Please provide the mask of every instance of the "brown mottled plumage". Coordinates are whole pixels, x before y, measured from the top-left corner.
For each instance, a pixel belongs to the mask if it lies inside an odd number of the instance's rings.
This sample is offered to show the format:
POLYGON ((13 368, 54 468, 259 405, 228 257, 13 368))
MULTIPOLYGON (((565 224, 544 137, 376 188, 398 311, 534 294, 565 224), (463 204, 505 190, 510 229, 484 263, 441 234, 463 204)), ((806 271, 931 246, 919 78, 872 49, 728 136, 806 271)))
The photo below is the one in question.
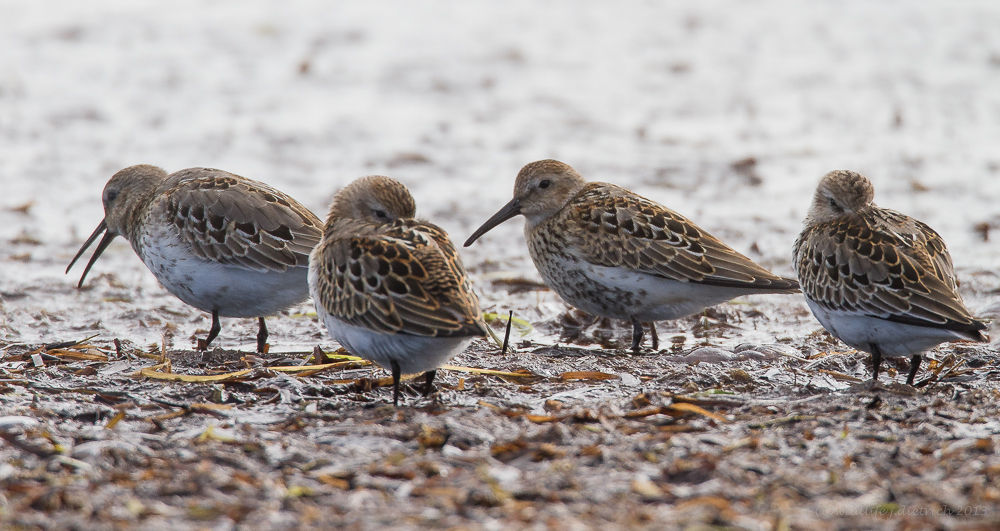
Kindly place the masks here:
POLYGON ((556 160, 544 160, 525 165, 516 178, 513 199, 465 241, 466 247, 497 225, 519 213, 526 217, 525 233, 531 257, 546 283, 569 303, 595 315, 632 321, 633 325, 633 350, 639 350, 643 333, 641 323, 682 317, 742 295, 757 293, 793 293, 798 291, 797 281, 773 275, 672 210, 615 185, 597 182, 588 183, 570 166, 556 160))
POLYGON ((873 379, 877 380, 882 356, 912 356, 907 383, 912 385, 923 351, 943 342, 959 339, 985 341, 985 325, 972 316, 959 295, 952 261, 942 238, 926 224, 897 212, 877 207, 873 202, 874 188, 866 177, 854 171, 833 171, 824 176, 818 186, 803 230, 793 247, 793 257, 802 289, 813 312, 826 329, 852 347, 873 353, 873 379))
POLYGON ((216 337, 221 327, 219 317, 259 317, 258 350, 263 351, 267 335, 263 316, 272 314, 308 299, 306 276, 309 254, 320 238, 320 220, 295 200, 268 185, 219 170, 193 167, 170 174, 152 165, 136 165, 121 170, 106 184, 102 196, 106 217, 81 248, 68 267, 67 272, 88 247, 106 230, 78 283, 80 287, 94 263, 114 238, 120 235, 128 240, 137 254, 165 288, 190 306, 212 313, 213 323, 205 347, 216 337))
POLYGON ((402 373, 427 372, 427 392, 431 387, 436 368, 463 350, 473 338, 486 335, 478 300, 472 289, 457 251, 445 232, 431 223, 414 219, 415 205, 406 187, 389 177, 373 176, 356 180, 335 196, 324 230, 323 240, 312 253, 309 282, 317 311, 332 336, 353 354, 363 357, 391 370, 394 378, 394 403, 398 402, 399 378, 402 373))
POLYGON ((249 269, 283 271, 290 267, 305 266, 309 255, 319 240, 320 220, 310 211, 286 195, 262 183, 255 182, 220 170, 199 169, 177 171, 166 181, 165 186, 175 185, 164 196, 164 200, 156 205, 174 224, 198 256, 221 263, 239 265, 249 269))

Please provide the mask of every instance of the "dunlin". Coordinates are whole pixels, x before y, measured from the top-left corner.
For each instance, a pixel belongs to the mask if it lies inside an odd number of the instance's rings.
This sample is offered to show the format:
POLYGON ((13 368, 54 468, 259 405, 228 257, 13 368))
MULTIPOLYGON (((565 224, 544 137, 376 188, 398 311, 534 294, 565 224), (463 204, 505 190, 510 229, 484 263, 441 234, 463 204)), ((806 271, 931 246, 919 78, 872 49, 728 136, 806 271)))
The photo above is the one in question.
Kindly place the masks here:
POLYGON ((941 343, 958 339, 985 341, 985 324, 973 318, 958 292, 952 261, 942 238, 926 224, 898 212, 878 207, 873 203, 874 189, 867 177, 852 171, 832 171, 821 179, 804 223, 805 227, 794 245, 793 256, 799 280, 812 312, 827 330, 850 347, 872 353, 873 381, 877 381, 882 357, 912 357, 907 384, 912 385, 921 361, 921 353, 941 343))
POLYGON ((82 285, 93 264, 116 236, 124 237, 147 267, 167 290, 189 305, 212 314, 212 326, 205 344, 206 348, 221 330, 220 317, 258 317, 257 350, 264 352, 268 333, 263 318, 308 299, 307 271, 309 254, 321 237, 321 222, 314 214, 293 199, 267 185, 216 169, 192 168, 169 174, 154 165, 136 165, 121 170, 110 179, 103 191, 105 218, 83 245, 67 269, 67 273, 83 253, 101 234, 105 233, 84 271, 78 286, 82 285))
POLYGON ((394 389, 394 404, 398 404, 400 375, 426 372, 425 396, 430 392, 437 367, 464 350, 473 339, 486 334, 478 300, 472 289, 459 255, 444 230, 428 222, 415 219, 415 202, 406 187, 394 179, 381 176, 370 176, 356 180, 335 195, 323 232, 322 240, 310 256, 309 285, 319 315, 332 337, 350 352, 391 370, 394 389))
POLYGON ((639 351, 642 342, 643 322, 649 322, 657 349, 653 321, 679 318, 742 295, 758 293, 796 293, 798 289, 797 281, 775 276, 672 210, 613 184, 596 182, 588 183, 570 166, 554 160, 543 160, 523 166, 516 179, 513 199, 485 223, 464 243, 468 246, 485 233, 506 220, 520 214, 526 216, 525 233, 531 258, 546 283, 568 303, 594 315, 629 321, 633 324, 632 350, 639 351))

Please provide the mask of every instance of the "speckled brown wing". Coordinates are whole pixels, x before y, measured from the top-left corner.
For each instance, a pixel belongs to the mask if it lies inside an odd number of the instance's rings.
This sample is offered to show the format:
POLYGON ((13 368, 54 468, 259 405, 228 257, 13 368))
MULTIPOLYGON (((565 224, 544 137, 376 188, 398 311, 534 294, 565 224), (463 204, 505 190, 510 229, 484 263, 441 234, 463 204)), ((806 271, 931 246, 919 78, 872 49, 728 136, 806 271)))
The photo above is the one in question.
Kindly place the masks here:
POLYGON ((965 307, 957 291, 952 262, 944 243, 938 234, 925 224, 891 211, 878 209, 856 213, 836 221, 817 224, 804 230, 796 242, 793 251, 799 280, 807 297, 827 310, 859 312, 867 315, 901 323, 954 330, 977 338, 984 325, 973 318, 965 307))
POLYGON ((320 268, 316 280, 322 306, 330 314, 350 324, 386 333, 399 333, 423 336, 485 336, 478 299, 472 289, 458 254, 444 231, 431 224, 414 220, 399 220, 378 229, 378 233, 370 236, 356 236, 324 241, 318 255, 320 268))
POLYGON ((559 232, 568 235, 577 234, 580 240, 571 247, 578 257, 594 264, 611 267, 625 267, 669 279, 721 286, 752 289, 756 291, 798 292, 798 282, 774 275, 704 231, 679 214, 617 186, 605 183, 590 183, 567 206, 558 222, 576 226, 559 232))
POLYGON ((196 255, 225 264, 233 264, 260 271, 283 271, 290 267, 307 265, 310 252, 319 241, 322 234, 322 224, 314 214, 290 197, 262 183, 249 180, 221 170, 193 168, 174 173, 161 185, 165 192, 156 206, 174 225, 196 255))
POLYGON ((872 212, 870 219, 874 231, 887 233, 893 235, 908 248, 920 249, 920 255, 926 254, 928 258, 928 271, 948 286, 953 292, 958 290, 953 263, 944 241, 939 234, 927 225, 920 221, 895 211, 876 207, 872 212))

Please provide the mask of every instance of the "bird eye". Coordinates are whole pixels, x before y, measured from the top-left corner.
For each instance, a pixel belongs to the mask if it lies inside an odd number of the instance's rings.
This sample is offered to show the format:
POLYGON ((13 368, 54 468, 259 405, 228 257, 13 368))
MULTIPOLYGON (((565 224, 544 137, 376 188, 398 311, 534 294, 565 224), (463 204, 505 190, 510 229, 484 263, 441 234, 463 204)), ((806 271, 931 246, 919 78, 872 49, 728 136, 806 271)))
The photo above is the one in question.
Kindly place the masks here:
POLYGON ((387 213, 385 211, 381 210, 375 210, 374 212, 377 218, 382 219, 387 219, 388 217, 387 213))
POLYGON ((545 189, 549 187, 551 183, 550 182, 550 181, 546 179, 539 182, 538 187, 541 189, 545 189))
POLYGON ((109 190, 107 193, 106 197, 106 201, 110 203, 111 202, 115 200, 118 195, 118 191, 114 190, 109 190))
POLYGON ((840 209, 838 205, 834 199, 832 198, 828 198, 828 200, 830 207, 835 209, 839 211, 840 209))

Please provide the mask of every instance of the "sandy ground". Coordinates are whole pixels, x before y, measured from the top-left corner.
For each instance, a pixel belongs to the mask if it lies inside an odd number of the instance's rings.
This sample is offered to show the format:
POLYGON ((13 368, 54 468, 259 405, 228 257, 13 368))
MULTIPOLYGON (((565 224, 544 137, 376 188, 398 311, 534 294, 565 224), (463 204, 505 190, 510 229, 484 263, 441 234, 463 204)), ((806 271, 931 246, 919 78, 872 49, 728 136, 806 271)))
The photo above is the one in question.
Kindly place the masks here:
POLYGON ((1000 425, 996 422, 1000 377, 996 345, 950 344, 935 350, 915 389, 904 385, 905 361, 872 387, 865 357, 826 337, 799 297, 753 297, 659 326, 662 351, 626 354, 628 327, 579 315, 539 286, 516 221, 508 222, 462 253, 487 312, 513 312, 530 325, 514 329, 515 353, 503 355, 489 342, 478 343, 439 375, 439 391, 427 399, 411 392, 396 410, 382 372, 350 362, 313 374, 272 368, 303 364, 315 347, 336 351, 306 304, 270 319, 272 351, 263 358, 252 355, 256 322, 225 318, 216 353, 193 352, 210 319, 166 294, 123 241, 110 246, 81 291, 62 270, 101 218, 100 189, 113 172, 132 163, 217 167, 272 183, 322 215, 333 192, 359 175, 387 173, 410 186, 422 215, 444 226, 459 242, 509 198, 513 176, 528 161, 553 156, 576 166, 587 178, 618 183, 679 211, 773 271, 790 276, 790 249, 818 178, 829 169, 850 167, 872 177, 878 204, 912 214, 936 228, 950 245, 967 305, 986 320, 998 314, 1000 199, 1000 9, 993 2, 841 3, 707 2, 696 5, 632 3, 612 9, 598 2, 433 2, 152 3, 102 2, 0 3, 0 295, 0 523, 14 529, 288 529, 301 527, 488 529, 993 529, 1000 526, 1000 425), (175 375, 236 375, 199 384, 156 379, 168 360, 175 375))

